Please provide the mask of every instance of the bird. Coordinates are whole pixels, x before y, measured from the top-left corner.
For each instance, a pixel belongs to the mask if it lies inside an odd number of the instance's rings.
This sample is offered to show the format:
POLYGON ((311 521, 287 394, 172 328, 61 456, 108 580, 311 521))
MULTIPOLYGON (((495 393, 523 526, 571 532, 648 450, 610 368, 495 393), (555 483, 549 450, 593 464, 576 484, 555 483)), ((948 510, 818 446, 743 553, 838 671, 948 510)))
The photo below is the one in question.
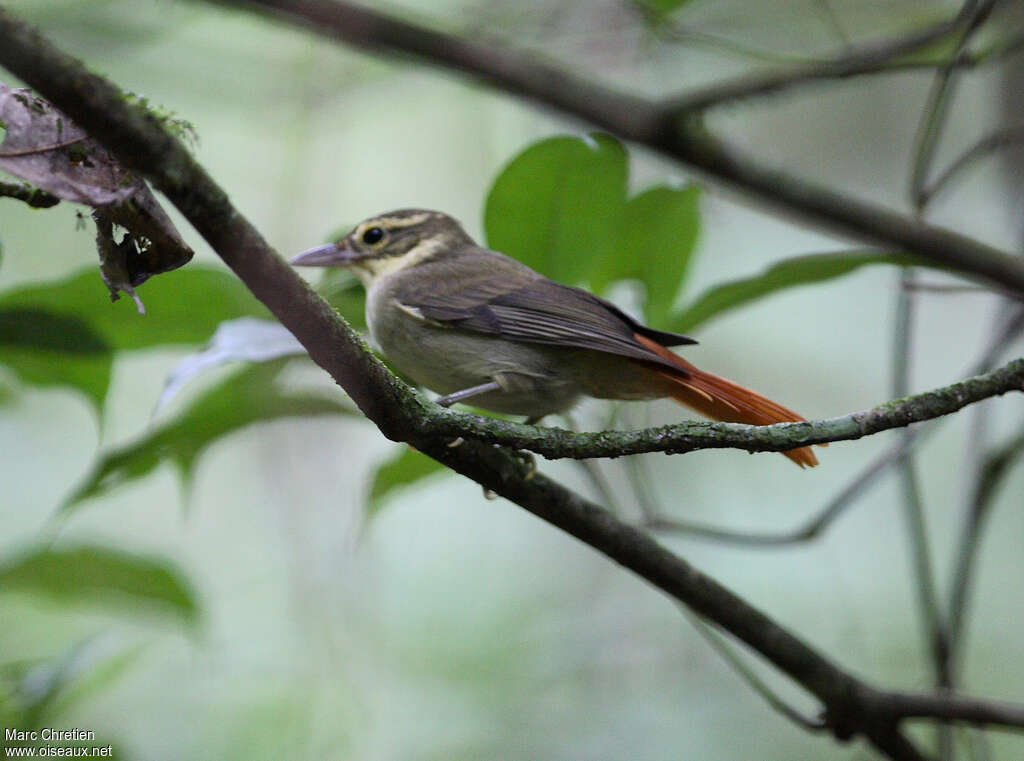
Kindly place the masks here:
MULTIPOLYGON (((805 420, 799 414, 735 382, 697 368, 669 348, 698 343, 691 337, 648 327, 612 303, 585 290, 553 281, 508 255, 477 245, 455 218, 438 211, 406 207, 365 219, 341 240, 307 250, 291 260, 292 266, 345 267, 360 280, 366 291, 366 320, 371 340, 396 367, 420 385, 440 394, 437 403, 446 406, 467 401, 482 409, 524 417, 533 425, 546 416, 567 411, 585 396, 607 399, 646 400, 668 397, 714 420, 760 425, 805 420)), ((818 459, 808 445, 781 452, 801 467, 818 465, 818 459)))

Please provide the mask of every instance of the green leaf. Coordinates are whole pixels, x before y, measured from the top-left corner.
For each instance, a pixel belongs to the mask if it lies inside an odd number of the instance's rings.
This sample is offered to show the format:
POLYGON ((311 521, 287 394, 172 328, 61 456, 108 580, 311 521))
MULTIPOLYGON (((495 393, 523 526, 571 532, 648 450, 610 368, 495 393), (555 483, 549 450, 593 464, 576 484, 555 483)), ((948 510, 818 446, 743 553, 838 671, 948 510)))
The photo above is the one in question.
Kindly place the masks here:
POLYGON ((193 626, 198 620, 198 608, 193 591, 187 581, 175 568, 163 561, 98 546, 83 546, 69 549, 40 549, 31 551, 0 565, 0 590, 13 590, 46 596, 63 602, 98 603, 136 610, 140 603, 156 611, 172 615, 193 626))
POLYGON ((919 258, 905 254, 890 254, 867 250, 854 250, 800 256, 776 262, 757 275, 724 283, 708 289, 673 319, 669 330, 684 332, 720 314, 785 289, 825 281, 846 275, 864 266, 880 264, 903 266, 937 266, 919 258))
POLYGON ((134 350, 165 344, 200 344, 206 342, 221 321, 248 315, 266 316, 266 311, 234 276, 223 270, 191 266, 150 280, 144 285, 148 314, 140 317, 132 305, 124 301, 111 304, 106 287, 93 267, 65 279, 21 287, 0 294, 0 364, 7 365, 26 383, 43 386, 67 386, 81 391, 98 408, 102 406, 109 384, 113 353, 118 350, 134 350))
POLYGON ((396 490, 410 485, 430 476, 445 470, 444 466, 410 446, 404 445, 397 455, 380 466, 375 473, 369 494, 367 513, 372 516, 379 512, 386 498, 396 490))
POLYGON ((113 358, 112 347, 86 321, 76 316, 34 307, 11 306, 6 308, 0 306, 0 362, 16 374, 21 381, 38 386, 66 386, 78 389, 98 408, 102 405, 109 385, 113 358))
POLYGON ((223 437, 254 423, 284 418, 332 414, 354 415, 354 409, 337 391, 321 394, 291 391, 279 387, 274 381, 287 360, 279 360, 242 368, 197 396, 176 416, 161 423, 136 440, 104 452, 82 484, 67 499, 61 509, 68 510, 86 499, 98 496, 149 473, 166 461, 174 463, 186 483, 191 478, 195 462, 207 448, 223 437))
POLYGON ((667 321, 677 295, 688 271, 700 228, 699 204, 700 190, 695 184, 680 188, 660 186, 649 189, 627 201, 616 247, 607 253, 607 259, 596 261, 591 276, 591 286, 600 293, 615 281, 629 278, 639 280, 646 285, 645 316, 652 325, 659 326, 667 321))
POLYGON ((700 229, 699 189, 692 185, 679 188, 655 186, 627 200, 628 172, 627 155, 621 143, 603 134, 588 138, 554 137, 532 145, 515 158, 497 178, 488 197, 485 212, 485 226, 489 245, 566 284, 588 282, 594 291, 601 294, 616 280, 637 279, 647 288, 646 318, 656 326, 666 320, 686 275, 700 229))
POLYGON ((571 284, 584 282, 593 262, 607 260, 618 238, 617 232, 625 209, 627 186, 627 159, 624 147, 611 136, 597 134, 585 139, 573 137, 555 137, 536 143, 517 156, 501 173, 493 185, 486 201, 484 222, 489 246, 503 252, 554 279, 571 284))
POLYGON ((224 269, 192 265, 151 279, 140 287, 147 307, 147 315, 138 315, 133 305, 123 300, 111 304, 108 292, 95 268, 84 269, 63 280, 22 287, 0 294, 0 309, 23 307, 76 317, 85 323, 114 350, 132 350, 167 344, 201 344, 206 342, 221 322, 243 316, 269 317, 267 311, 233 275, 224 269))

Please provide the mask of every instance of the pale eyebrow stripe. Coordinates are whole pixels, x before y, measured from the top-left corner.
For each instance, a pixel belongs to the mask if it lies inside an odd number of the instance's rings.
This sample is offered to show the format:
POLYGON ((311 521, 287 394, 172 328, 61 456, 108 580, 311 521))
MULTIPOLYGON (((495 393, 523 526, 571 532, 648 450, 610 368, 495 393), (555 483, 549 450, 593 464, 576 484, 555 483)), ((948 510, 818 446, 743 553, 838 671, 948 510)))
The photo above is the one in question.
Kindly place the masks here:
POLYGON ((380 217, 364 224, 369 226, 384 225, 391 228, 403 228, 421 224, 433 216, 429 213, 422 213, 413 216, 403 217, 380 217))

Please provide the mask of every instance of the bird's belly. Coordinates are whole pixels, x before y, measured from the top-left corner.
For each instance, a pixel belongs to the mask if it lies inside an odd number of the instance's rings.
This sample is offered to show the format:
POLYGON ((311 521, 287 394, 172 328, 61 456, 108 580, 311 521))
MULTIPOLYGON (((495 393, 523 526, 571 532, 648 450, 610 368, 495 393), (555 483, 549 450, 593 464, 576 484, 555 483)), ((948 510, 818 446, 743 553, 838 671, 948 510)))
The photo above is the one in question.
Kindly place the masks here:
POLYGON ((417 383, 440 394, 447 394, 495 381, 502 385, 502 391, 483 394, 467 400, 467 404, 502 413, 538 417, 567 410, 577 401, 581 391, 566 360, 567 350, 537 344, 519 343, 497 337, 438 326, 404 315, 398 319, 369 322, 371 337, 387 358, 417 383))

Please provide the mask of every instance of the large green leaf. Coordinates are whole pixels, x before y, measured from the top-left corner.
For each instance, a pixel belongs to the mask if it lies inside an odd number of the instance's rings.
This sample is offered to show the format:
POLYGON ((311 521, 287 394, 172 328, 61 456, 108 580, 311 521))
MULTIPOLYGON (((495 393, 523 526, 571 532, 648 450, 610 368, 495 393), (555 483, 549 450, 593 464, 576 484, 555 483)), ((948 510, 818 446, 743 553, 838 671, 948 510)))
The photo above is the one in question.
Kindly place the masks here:
POLYGON ((890 254, 869 250, 853 250, 800 256, 776 262, 757 275, 727 282, 710 288, 674 317, 667 329, 683 332, 727 311, 785 289, 830 280, 850 273, 864 266, 880 264, 903 266, 917 265, 930 266, 927 261, 907 254, 890 254))
POLYGON ((114 351, 139 349, 164 344, 199 344, 207 341, 221 321, 248 315, 267 315, 265 310, 233 275, 223 270, 193 266, 149 280, 143 287, 148 313, 140 316, 127 300, 111 303, 107 290, 95 269, 91 267, 62 280, 24 286, 0 294, 0 364, 6 365, 26 383, 47 386, 60 385, 79 389, 99 408, 107 392, 114 351))
POLYGON ((0 309, 19 307, 38 309, 57 314, 72 315, 86 323, 114 349, 134 350, 164 344, 200 344, 206 342, 221 322, 243 316, 269 316, 266 310, 233 274, 223 269, 192 265, 149 280, 139 289, 145 300, 147 314, 138 315, 134 306, 126 300, 111 303, 108 292, 94 267, 84 269, 62 280, 21 287, 0 294, 0 309))
POLYGON ((190 585, 177 569, 164 561, 97 546, 82 546, 69 549, 36 549, 0 564, 0 590, 13 590, 41 595, 62 601, 106 604, 135 611, 140 603, 156 611, 172 615, 193 626, 198 618, 198 605, 190 585))
POLYGON ((219 439, 251 424, 274 419, 331 414, 354 414, 354 408, 336 391, 317 393, 291 391, 280 387, 274 382, 287 359, 245 367, 233 373, 198 396, 176 416, 159 424, 138 439, 102 453, 83 483, 65 501, 63 509, 69 509, 86 499, 100 495, 128 482, 148 474, 165 461, 174 462, 185 481, 191 478, 195 462, 205 450, 219 439))
POLYGON ((700 225, 699 208, 700 190, 695 184, 680 188, 660 186, 646 190, 628 201, 615 245, 604 260, 596 261, 591 272, 591 285, 598 292, 604 291, 611 282, 624 279, 637 279, 646 286, 645 316, 652 325, 660 326, 667 320, 681 285, 685 278, 697 240, 700 225))
POLYGON ((15 373, 23 382, 38 386, 67 386, 79 389, 98 409, 102 404, 109 385, 114 352, 106 340, 96 332, 88 322, 77 316, 30 306, 0 306, 0 363, 15 373))
POLYGON ((594 261, 607 260, 617 240, 619 227, 625 208, 627 188, 627 157, 623 146, 614 138, 604 135, 594 135, 588 138, 556 137, 536 143, 517 156, 501 173, 492 186, 485 205, 485 226, 488 244, 556 280, 572 284, 585 280, 594 261))
POLYGON ((646 288, 646 316, 655 326, 667 319, 689 266, 699 231, 699 190, 696 186, 651 188, 628 200, 628 157, 622 145, 607 135, 595 135, 588 138, 554 137, 533 145, 516 157, 496 179, 486 203, 485 224, 489 246, 508 254, 560 282, 575 284, 587 281, 595 292, 602 293, 613 283, 625 279, 639 280, 646 288))
POLYGON ((410 446, 403 445, 397 455, 380 466, 375 473, 368 499, 368 514, 373 515, 382 507, 384 500, 396 490, 403 488, 444 470, 444 466, 410 446))

